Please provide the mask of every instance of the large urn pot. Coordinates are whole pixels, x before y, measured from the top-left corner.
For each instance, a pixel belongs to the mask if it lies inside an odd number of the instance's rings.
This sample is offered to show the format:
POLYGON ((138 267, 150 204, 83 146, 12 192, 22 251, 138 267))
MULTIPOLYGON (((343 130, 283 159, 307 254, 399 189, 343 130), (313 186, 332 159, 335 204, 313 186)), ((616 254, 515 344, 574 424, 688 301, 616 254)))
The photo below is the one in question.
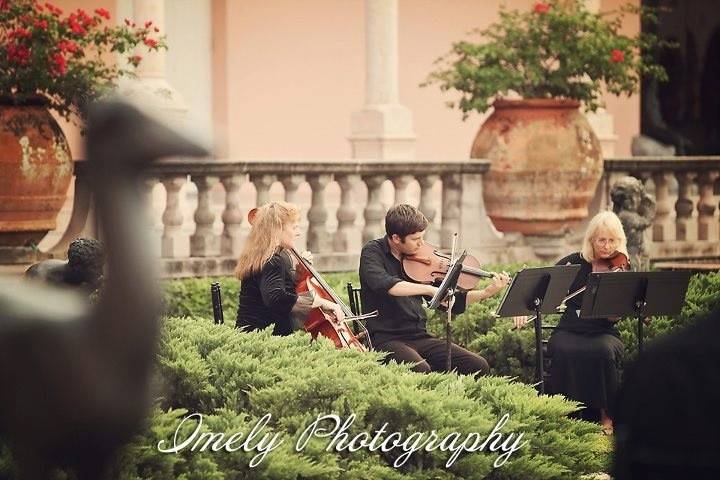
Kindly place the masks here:
POLYGON ((588 208, 602 174, 602 160, 600 143, 588 122, 579 110, 579 101, 558 99, 527 99, 523 100, 497 100, 494 104, 494 111, 482 126, 475 139, 471 153, 471 158, 484 158, 491 161, 491 169, 483 178, 483 193, 486 210, 495 227, 501 232, 518 232, 528 236, 558 235, 571 228, 588 216, 588 208))
POLYGON ((39 243, 47 232, 56 228, 56 218, 64 203, 73 172, 73 162, 66 139, 59 126, 49 112, 43 99, 35 98, 23 100, 0 98, 0 246, 27 246, 39 243))

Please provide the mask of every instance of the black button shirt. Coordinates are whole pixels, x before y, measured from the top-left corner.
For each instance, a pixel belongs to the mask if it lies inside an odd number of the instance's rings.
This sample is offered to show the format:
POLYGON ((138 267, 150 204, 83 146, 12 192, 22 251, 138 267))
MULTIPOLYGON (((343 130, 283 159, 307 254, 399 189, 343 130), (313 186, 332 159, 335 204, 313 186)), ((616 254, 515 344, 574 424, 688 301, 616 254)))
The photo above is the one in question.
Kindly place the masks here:
MULTIPOLYGON (((390 295, 388 291, 395 285, 403 280, 401 263, 391 252, 387 235, 385 237, 368 242, 363 248, 361 253, 359 274, 361 287, 361 298, 364 312, 378 311, 378 317, 368 320, 367 327, 374 343, 381 343, 397 338, 421 336, 427 334, 426 325, 427 318, 423 303, 422 296, 413 296, 399 297, 390 295)), ((458 294, 453 309, 453 313, 461 313, 465 310, 466 300, 466 294, 458 294)))
POLYGON ((284 250, 275 254, 266 262, 261 271, 242 279, 239 297, 239 303, 236 326, 251 330, 262 329, 274 324, 273 335, 289 335, 293 330, 291 316, 291 311, 298 297, 295 291, 295 273, 289 255, 284 250))

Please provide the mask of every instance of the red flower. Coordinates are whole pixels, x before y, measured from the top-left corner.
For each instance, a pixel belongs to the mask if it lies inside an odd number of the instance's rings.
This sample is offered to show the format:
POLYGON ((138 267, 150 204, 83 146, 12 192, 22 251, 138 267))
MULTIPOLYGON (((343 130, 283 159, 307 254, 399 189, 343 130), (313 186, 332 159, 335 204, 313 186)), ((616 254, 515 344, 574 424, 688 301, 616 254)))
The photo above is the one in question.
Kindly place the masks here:
POLYGON ((73 13, 67 18, 67 23, 73 33, 81 36, 86 34, 87 31, 84 25, 80 23, 83 19, 77 14, 73 13))
POLYGON ((10 6, 9 0, 0 0, 0 11, 4 11, 9 10, 10 6))
POLYGON ((27 46, 21 45, 12 44, 8 44, 6 48, 8 60, 15 62, 21 65, 26 64, 29 59, 30 55, 30 50, 27 46))
POLYGON ((50 60, 53 64, 51 67, 51 74, 55 76, 65 75, 67 65, 66 61, 64 57, 61 53, 56 53, 51 56, 50 60))
POLYGON ((550 5, 546 3, 542 2, 537 2, 534 6, 534 12, 540 14, 544 14, 548 13, 550 9, 550 5))
POLYGON ((71 53, 75 53, 79 51, 79 48, 77 44, 71 40, 61 40, 57 45, 58 49, 63 53, 67 52, 71 53))
POLYGON ((34 22, 34 26, 36 29, 43 30, 47 30, 48 26, 48 24, 46 20, 37 20, 37 18, 34 22))
POLYGON ((53 15, 57 17, 61 15, 62 15, 63 11, 59 8, 48 2, 47 3, 46 1, 45 6, 51 13, 53 15))
POLYGON ((624 53, 624 52, 618 49, 613 49, 611 52, 611 58, 610 58, 612 62, 617 63, 623 62, 625 58, 624 53))
POLYGON ((140 55, 133 55, 128 58, 129 64, 130 62, 133 66, 137 67, 141 61, 143 57, 140 55))
POLYGON ((30 31, 25 28, 20 27, 15 29, 8 32, 8 38, 12 39, 13 38, 26 38, 31 36, 31 35, 30 31))
POLYGON ((155 40, 150 38, 145 38, 143 41, 145 45, 151 48, 156 48, 158 44, 159 43, 155 40))
POLYGON ((106 19, 106 20, 110 20, 111 16, 109 11, 107 9, 103 8, 98 8, 94 10, 95 14, 106 19))
POLYGON ((145 21, 144 28, 148 29, 146 28, 149 28, 152 24, 154 22, 150 21, 147 21, 146 23, 145 21))

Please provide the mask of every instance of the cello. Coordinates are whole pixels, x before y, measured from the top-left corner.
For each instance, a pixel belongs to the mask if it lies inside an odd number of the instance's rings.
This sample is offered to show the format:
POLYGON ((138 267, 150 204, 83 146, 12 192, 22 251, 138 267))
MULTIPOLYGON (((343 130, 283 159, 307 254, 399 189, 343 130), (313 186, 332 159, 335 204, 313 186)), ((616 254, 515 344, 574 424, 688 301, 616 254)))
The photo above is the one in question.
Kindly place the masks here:
MULTIPOLYGON (((361 336, 367 340, 368 348, 364 345, 348 326, 347 322, 371 318, 377 316, 377 312, 361 315, 354 315, 350 309, 332 289, 307 259, 298 253, 294 248, 290 248, 289 253, 297 260, 295 290, 298 295, 317 295, 340 306, 345 316, 345 321, 340 323, 334 314, 323 311, 320 307, 312 308, 303 322, 303 327, 314 339, 319 335, 331 339, 337 348, 351 348, 361 351, 366 351, 371 348, 369 335, 364 325, 358 322, 363 330, 361 336)), ((257 206, 248 212, 248 221, 252 226, 258 211, 257 206)))

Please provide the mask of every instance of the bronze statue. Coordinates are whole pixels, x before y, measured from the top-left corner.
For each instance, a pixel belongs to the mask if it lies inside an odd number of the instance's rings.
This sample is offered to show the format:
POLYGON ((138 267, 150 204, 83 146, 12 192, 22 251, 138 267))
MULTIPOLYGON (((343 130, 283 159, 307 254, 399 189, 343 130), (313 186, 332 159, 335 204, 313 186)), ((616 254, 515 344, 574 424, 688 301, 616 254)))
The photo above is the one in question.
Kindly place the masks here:
POLYGON ((92 292, 98 289, 102 283, 105 260, 104 248, 100 241, 90 238, 78 238, 69 245, 67 256, 68 260, 52 259, 45 260, 29 267, 25 273, 26 277, 40 279, 51 284, 82 287, 92 292))
POLYGON ((656 212, 656 203, 654 197, 647 193, 643 183, 635 177, 625 176, 616 181, 613 185, 610 194, 613 204, 613 210, 621 220, 627 239, 627 246, 631 264, 635 270, 644 270, 648 269, 649 257, 644 241, 644 231, 652 225, 656 212))
POLYGON ((103 295, 93 304, 80 292, 63 290, 48 285, 2 281, 0 292, 0 434, 9 444, 22 479, 44 479, 54 467, 70 468, 81 479, 98 479, 104 476, 114 453, 136 433, 149 407, 149 377, 155 354, 160 302, 152 267, 154 263, 142 238, 146 229, 137 184, 143 170, 152 160, 167 156, 203 156, 205 151, 123 103, 110 103, 95 106, 88 115, 86 149, 98 217, 105 241, 108 263, 103 295))

